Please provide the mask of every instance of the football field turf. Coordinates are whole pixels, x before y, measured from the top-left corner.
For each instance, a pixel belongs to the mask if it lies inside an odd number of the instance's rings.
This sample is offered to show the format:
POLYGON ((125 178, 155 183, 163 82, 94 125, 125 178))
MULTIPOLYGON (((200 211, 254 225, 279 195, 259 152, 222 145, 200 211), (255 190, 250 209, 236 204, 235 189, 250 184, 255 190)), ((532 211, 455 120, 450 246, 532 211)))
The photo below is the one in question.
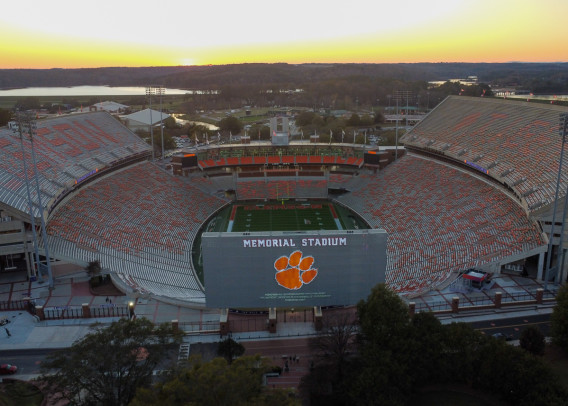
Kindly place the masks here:
POLYGON ((290 203, 273 201, 263 204, 238 204, 233 206, 227 231, 236 232, 281 231, 326 230, 333 230, 344 229, 337 215, 333 204, 328 202, 303 203, 297 202, 290 203))

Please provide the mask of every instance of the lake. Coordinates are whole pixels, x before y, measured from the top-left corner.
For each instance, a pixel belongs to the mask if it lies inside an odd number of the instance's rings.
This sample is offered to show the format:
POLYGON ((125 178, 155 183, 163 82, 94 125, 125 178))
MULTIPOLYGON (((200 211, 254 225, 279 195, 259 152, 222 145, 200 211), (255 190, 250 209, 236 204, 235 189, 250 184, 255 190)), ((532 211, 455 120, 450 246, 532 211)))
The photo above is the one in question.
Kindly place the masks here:
MULTIPOLYGON (((126 95, 139 96, 144 96, 146 93, 146 88, 142 86, 134 87, 121 87, 99 86, 75 86, 71 87, 33 87, 14 89, 8 89, 0 90, 0 97, 5 97, 44 96, 122 96, 126 95)), ((189 90, 165 88, 165 95, 199 94, 204 92, 199 90, 189 90)))

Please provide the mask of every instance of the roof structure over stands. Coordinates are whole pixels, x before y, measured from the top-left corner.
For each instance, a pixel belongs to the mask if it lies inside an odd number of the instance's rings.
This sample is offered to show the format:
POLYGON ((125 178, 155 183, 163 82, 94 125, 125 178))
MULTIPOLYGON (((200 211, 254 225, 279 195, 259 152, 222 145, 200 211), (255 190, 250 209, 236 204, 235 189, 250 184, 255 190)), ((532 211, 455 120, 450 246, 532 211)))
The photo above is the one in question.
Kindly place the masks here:
POLYGON ((158 125, 161 121, 166 119, 170 117, 170 115, 165 113, 148 108, 122 117, 126 122, 129 127, 131 123, 135 123, 137 125, 153 126, 158 125))
POLYGON ((111 113, 118 113, 122 112, 128 108, 129 106, 112 101, 105 101, 97 103, 96 102, 93 106, 96 110, 97 111, 105 111, 111 113))

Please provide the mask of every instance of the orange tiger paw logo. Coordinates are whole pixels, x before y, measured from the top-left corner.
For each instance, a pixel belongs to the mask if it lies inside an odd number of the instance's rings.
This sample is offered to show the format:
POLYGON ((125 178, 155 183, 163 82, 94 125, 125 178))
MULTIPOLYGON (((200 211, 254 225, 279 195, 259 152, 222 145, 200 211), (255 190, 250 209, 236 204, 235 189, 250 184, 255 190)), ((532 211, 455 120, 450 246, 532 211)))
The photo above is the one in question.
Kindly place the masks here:
POLYGON ((318 270, 311 268, 315 260, 312 256, 302 257, 302 251, 295 251, 288 257, 283 255, 274 262, 274 266, 276 270, 275 279, 279 285, 290 290, 296 290, 300 288, 305 284, 309 284, 317 276, 318 270))

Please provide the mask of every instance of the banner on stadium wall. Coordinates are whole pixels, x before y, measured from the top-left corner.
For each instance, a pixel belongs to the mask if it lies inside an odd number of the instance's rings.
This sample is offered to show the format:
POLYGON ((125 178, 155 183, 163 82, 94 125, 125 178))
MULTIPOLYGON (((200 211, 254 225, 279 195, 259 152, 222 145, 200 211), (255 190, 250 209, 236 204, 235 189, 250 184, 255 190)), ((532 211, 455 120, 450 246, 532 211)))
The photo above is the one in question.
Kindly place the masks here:
POLYGON ((294 232, 220 233, 203 233, 202 245, 206 306, 214 308, 252 308, 351 305, 368 296, 372 287, 381 282, 385 282, 387 233, 383 230, 363 230, 294 232))

